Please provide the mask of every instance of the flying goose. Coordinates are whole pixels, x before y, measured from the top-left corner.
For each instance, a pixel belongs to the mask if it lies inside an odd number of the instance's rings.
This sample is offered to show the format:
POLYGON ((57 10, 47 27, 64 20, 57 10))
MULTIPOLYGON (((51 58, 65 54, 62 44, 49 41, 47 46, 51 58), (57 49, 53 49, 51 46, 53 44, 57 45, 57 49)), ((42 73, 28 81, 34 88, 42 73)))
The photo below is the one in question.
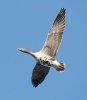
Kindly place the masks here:
POLYGON ((65 64, 57 61, 55 57, 58 49, 60 45, 62 39, 63 31, 64 33, 65 23, 65 11, 67 11, 63 8, 62 7, 59 13, 54 21, 54 22, 47 36, 47 38, 45 43, 42 49, 43 50, 41 50, 38 52, 34 53, 27 50, 23 48, 18 48, 18 50, 22 52, 27 53, 33 56, 36 60, 37 61, 34 69, 33 70, 31 80, 34 87, 36 87, 43 82, 49 71, 51 67, 55 68, 56 70, 60 72, 60 71, 64 71, 65 67, 65 64))

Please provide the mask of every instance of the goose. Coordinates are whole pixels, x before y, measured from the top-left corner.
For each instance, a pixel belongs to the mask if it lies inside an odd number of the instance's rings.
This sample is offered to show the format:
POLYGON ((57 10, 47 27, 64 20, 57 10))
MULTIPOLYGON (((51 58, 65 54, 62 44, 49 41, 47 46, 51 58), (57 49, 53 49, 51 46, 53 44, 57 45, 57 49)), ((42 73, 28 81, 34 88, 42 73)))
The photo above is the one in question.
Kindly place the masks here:
POLYGON ((56 18, 53 23, 51 28, 47 36, 47 38, 43 47, 39 52, 36 52, 34 53, 30 51, 23 48, 18 48, 19 51, 29 54, 35 58, 36 60, 36 64, 32 72, 31 81, 33 86, 36 87, 40 84, 42 83, 52 67, 56 69, 56 70, 60 72, 65 70, 65 64, 61 62, 58 62, 55 57, 56 57, 56 54, 59 48, 62 38, 65 26, 65 17, 66 9, 62 8, 61 8, 56 18))

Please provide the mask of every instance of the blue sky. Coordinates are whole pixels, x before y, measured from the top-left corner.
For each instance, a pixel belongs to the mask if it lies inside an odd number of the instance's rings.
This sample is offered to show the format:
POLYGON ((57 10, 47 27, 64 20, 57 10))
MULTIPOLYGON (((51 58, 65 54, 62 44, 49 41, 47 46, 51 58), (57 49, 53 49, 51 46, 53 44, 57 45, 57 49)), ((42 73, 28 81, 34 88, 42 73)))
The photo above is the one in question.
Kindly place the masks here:
POLYGON ((39 0, 35 1, 36 0, 29 1, 31 0, 0 0, 0 100, 86 100, 87 96, 87 63, 87 31, 87 0, 71 0, 42 0, 44 1, 39 0), (52 68, 49 73, 44 82, 41 84, 36 88, 33 87, 31 83, 31 79, 32 71, 36 63, 35 59, 29 55, 27 54, 22 53, 17 50, 17 48, 22 47, 34 52, 40 51, 44 43, 48 32, 55 18, 59 12, 62 7, 63 9, 63 6, 66 10, 66 25, 63 37, 62 43, 56 57, 58 61, 63 62, 66 64, 66 70, 62 73, 57 72, 56 70, 52 68))

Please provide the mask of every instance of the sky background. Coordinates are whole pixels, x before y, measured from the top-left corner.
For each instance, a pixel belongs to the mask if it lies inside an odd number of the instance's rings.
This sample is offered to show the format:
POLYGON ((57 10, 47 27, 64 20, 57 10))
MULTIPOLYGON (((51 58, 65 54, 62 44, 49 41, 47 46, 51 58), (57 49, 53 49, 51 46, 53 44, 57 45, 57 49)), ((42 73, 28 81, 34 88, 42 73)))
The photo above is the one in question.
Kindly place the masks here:
POLYGON ((34 0, 0 0, 0 100, 86 100, 87 98, 87 0, 34 0), (52 68, 42 84, 41 84, 36 88, 33 87, 31 83, 31 79, 32 71, 36 63, 35 59, 29 55, 27 54, 22 53, 17 50, 17 48, 22 47, 34 52, 41 50, 46 39, 47 34, 55 18, 59 12, 61 8, 65 8, 66 10, 66 25, 63 37, 62 43, 56 57, 57 60, 66 64, 66 69, 64 72, 60 73, 54 69, 52 68))

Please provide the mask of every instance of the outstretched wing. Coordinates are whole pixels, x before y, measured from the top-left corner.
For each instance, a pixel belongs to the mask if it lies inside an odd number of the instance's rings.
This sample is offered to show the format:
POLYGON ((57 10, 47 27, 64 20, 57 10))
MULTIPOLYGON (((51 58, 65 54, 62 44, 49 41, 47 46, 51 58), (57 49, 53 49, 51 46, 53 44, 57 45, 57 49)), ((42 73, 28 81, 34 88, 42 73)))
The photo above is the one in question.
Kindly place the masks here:
POLYGON ((32 81, 33 86, 36 87, 43 82, 50 69, 50 67, 46 67, 42 65, 37 62, 35 68, 33 70, 31 79, 32 81))
POLYGON ((49 32, 45 43, 41 51, 50 56, 55 57, 56 55, 56 53, 58 49, 61 42, 63 33, 65 26, 65 9, 63 9, 65 8, 61 9, 59 13, 54 21, 54 22, 49 32))

